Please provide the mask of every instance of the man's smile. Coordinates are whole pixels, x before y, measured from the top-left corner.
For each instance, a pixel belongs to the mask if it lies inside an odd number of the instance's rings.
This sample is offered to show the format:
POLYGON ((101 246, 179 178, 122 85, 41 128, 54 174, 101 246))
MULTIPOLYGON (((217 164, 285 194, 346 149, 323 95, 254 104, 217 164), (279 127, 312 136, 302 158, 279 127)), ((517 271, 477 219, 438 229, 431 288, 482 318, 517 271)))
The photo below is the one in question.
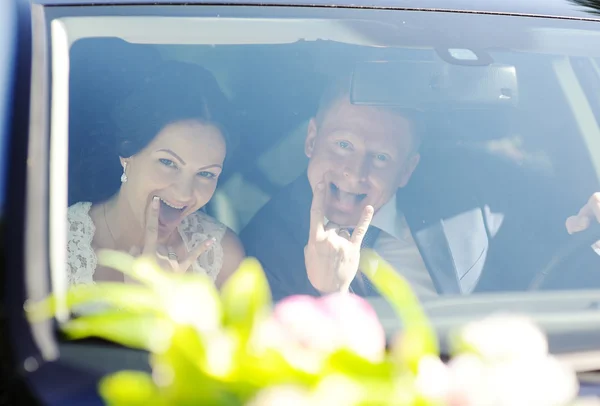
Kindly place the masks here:
POLYGON ((333 204, 334 208, 340 211, 348 213, 353 213, 357 208, 363 201, 368 195, 364 193, 354 193, 350 191, 344 190, 334 183, 332 181, 329 185, 329 194, 331 198, 331 203, 333 204))

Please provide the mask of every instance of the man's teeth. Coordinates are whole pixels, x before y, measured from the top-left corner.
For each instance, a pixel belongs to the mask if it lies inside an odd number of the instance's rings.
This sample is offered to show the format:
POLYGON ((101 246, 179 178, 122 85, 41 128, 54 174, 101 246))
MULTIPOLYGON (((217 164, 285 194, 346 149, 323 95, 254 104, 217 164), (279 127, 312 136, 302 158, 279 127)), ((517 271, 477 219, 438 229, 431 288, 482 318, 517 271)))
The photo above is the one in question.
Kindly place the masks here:
POLYGON ((358 201, 362 201, 366 196, 366 194, 359 194, 348 192, 342 190, 336 185, 332 183, 331 184, 331 188, 333 192, 337 195, 338 199, 342 201, 346 200, 355 199, 358 201))
POLYGON ((178 207, 173 205, 166 201, 161 198, 160 200, 166 205, 170 207, 175 209, 180 210, 184 209, 187 206, 182 206, 178 207))

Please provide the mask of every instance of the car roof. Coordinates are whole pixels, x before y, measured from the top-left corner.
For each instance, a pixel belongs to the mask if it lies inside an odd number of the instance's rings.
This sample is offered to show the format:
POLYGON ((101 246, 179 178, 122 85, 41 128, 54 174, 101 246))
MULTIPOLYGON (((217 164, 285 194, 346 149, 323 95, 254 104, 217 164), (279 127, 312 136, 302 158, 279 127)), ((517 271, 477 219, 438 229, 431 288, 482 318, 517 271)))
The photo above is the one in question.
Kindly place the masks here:
POLYGON ((560 18, 594 20, 600 21, 600 8, 593 6, 594 0, 178 0, 58 0, 30 0, 35 4, 58 6, 59 5, 97 5, 130 5, 153 4, 159 5, 194 4, 253 5, 302 6, 331 6, 361 8, 380 8, 462 12, 473 13, 500 14, 521 15, 560 18))

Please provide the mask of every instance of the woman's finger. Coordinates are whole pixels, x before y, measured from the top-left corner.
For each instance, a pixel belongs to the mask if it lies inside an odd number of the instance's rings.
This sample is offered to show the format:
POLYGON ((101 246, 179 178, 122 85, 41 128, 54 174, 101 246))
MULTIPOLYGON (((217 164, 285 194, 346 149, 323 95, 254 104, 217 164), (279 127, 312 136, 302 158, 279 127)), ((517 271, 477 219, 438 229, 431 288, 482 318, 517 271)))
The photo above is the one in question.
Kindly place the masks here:
POLYGON ((213 246, 216 242, 216 237, 211 237, 201 243, 191 251, 189 253, 185 260, 180 262, 180 268, 184 271, 190 268, 193 263, 196 262, 199 257, 213 246))
POLYGON ((177 261, 177 260, 170 257, 168 257, 166 261, 170 265, 171 269, 174 273, 185 273, 185 272, 187 268, 182 267, 177 261))
POLYGON ((143 254, 148 255, 155 255, 157 250, 158 232, 158 221, 160 205, 160 199, 156 196, 154 196, 148 208, 146 217, 145 234, 144 243, 143 254))

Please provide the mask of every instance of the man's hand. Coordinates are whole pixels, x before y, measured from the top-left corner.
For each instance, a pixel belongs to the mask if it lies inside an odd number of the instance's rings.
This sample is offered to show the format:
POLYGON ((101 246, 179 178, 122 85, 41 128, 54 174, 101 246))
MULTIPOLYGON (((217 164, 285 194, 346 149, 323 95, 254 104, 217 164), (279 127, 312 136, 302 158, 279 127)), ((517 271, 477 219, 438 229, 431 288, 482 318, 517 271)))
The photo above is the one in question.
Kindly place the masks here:
MULTIPOLYGON (((577 215, 569 217, 566 221, 566 225, 567 231, 571 234, 586 230, 592 221, 596 221, 600 224, 600 192, 595 192, 590 198, 586 204, 582 207, 577 215)), ((600 255, 600 241, 596 241, 592 246, 596 252, 600 255)))
POLYGON ((566 228, 570 235, 587 229, 592 221, 596 221, 600 223, 600 191, 592 195, 586 204, 582 207, 577 215, 569 217, 566 221, 566 228))
POLYGON ((351 283, 357 272, 359 264, 361 244, 371 222, 374 212, 373 206, 366 206, 363 211, 359 223, 351 235, 345 230, 341 230, 338 235, 338 230, 334 228, 326 229, 324 224, 325 216, 324 212, 325 200, 325 185, 322 181, 315 189, 311 208, 309 240, 305 248, 305 263, 308 277, 313 287, 322 293, 344 292, 348 290, 351 283))

